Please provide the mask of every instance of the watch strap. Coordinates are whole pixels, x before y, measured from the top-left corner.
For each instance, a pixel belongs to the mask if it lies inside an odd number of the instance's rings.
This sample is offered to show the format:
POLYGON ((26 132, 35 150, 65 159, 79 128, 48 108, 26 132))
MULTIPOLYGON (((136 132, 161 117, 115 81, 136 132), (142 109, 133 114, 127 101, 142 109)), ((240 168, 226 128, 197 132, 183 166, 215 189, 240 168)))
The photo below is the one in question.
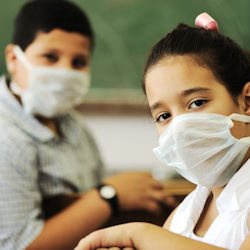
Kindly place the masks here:
POLYGON ((115 188, 108 184, 104 184, 102 183, 100 184, 96 187, 98 191, 101 198, 107 202, 110 206, 112 211, 112 215, 117 215, 119 212, 119 204, 118 200, 117 193, 111 198, 106 198, 101 195, 100 191, 103 187, 108 186, 110 186, 115 189, 115 188))

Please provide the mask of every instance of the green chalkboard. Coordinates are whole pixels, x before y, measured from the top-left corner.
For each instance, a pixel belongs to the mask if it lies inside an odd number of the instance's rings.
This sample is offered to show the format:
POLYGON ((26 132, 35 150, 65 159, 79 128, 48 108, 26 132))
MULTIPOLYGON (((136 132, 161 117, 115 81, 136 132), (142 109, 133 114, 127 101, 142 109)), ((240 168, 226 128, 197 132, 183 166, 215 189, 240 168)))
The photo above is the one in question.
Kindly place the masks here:
MULTIPOLYGON (((249 10, 250 4, 249 0, 159 0, 75 0, 74 2, 83 8, 87 13, 92 23, 96 37, 96 45, 92 60, 92 87, 95 89, 141 89, 141 76, 146 57, 152 45, 180 22, 182 22, 193 25, 195 17, 200 13, 205 11, 209 13, 216 19, 219 24, 220 32, 231 37, 248 50, 250 46, 250 30, 249 32, 250 17, 249 10)), ((6 45, 10 42, 14 18, 16 13, 22 4, 27 1, 22 0, 2 0, 0 10, 0 29, 1 33, 0 46, 1 53, 0 62, 0 73, 5 73, 4 50, 6 45)))

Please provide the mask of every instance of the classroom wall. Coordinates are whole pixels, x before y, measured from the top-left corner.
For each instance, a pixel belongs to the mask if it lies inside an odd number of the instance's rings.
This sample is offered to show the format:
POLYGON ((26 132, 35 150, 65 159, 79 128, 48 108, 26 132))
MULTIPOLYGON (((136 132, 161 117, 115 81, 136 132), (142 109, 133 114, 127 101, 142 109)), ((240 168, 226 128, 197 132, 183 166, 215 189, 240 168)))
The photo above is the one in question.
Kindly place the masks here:
POLYGON ((139 115, 127 114, 101 114, 96 113, 92 114, 89 113, 83 114, 88 127, 92 130, 107 169, 107 173, 110 174, 126 171, 141 171, 146 170, 152 172, 157 179, 165 179, 177 176, 177 173, 172 169, 165 166, 158 161, 154 155, 152 149, 158 145, 158 136, 155 125, 151 116, 138 114, 139 115))
MULTIPOLYGON (((146 57, 152 45, 180 22, 186 23, 190 25, 194 25, 195 17, 200 13, 205 11, 211 14, 218 22, 220 32, 230 36, 246 48, 250 48, 250 34, 248 27, 250 20, 249 10, 250 4, 249 0, 173 0, 158 0, 154 1, 150 0, 72 0, 85 10, 92 22, 96 37, 96 44, 92 60, 92 89, 141 89, 141 79, 143 67, 146 57)), ((0 15, 1 16, 0 27, 1 36, 0 43, 0 73, 5 72, 4 59, 4 48, 11 40, 11 35, 13 28, 14 17, 17 11, 23 3, 27 2, 27 0, 1 0, 0 15)))

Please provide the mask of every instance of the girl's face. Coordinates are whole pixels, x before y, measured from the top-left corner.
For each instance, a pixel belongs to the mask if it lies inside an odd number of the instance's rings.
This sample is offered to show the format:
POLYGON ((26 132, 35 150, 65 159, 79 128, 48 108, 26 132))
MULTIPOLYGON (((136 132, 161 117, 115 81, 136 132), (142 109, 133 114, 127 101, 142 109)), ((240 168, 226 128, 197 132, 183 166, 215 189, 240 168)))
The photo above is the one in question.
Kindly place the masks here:
MULTIPOLYGON (((223 85, 217 80, 209 69, 201 66, 190 56, 169 56, 164 58, 156 64, 151 67, 146 74, 145 79, 145 86, 147 97, 153 117, 155 121, 159 134, 162 134, 164 130, 168 127, 172 120, 174 118, 182 114, 193 112, 201 112, 222 114, 227 116, 233 113, 243 113, 243 108, 239 97, 239 106, 234 100, 224 85, 223 85)), ((238 138, 249 136, 246 124, 241 122, 234 122, 234 126, 231 130, 232 135, 238 138)))

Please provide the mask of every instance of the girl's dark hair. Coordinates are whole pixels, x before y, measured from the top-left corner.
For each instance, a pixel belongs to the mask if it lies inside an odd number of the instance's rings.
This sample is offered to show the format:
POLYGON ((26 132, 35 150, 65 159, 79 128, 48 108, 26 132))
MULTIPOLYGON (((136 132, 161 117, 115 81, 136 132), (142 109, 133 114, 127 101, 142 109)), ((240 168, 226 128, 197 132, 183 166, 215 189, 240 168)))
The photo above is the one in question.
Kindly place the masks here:
POLYGON ((190 55, 196 60, 198 64, 209 68, 213 73, 217 80, 223 84, 226 87, 233 97, 237 97, 241 92, 246 82, 250 81, 250 59, 248 53, 244 51, 233 41, 229 38, 222 35, 213 30, 207 30, 200 28, 196 28, 183 24, 179 24, 173 31, 169 33, 154 46, 147 60, 144 72, 143 83, 143 87, 145 92, 145 76, 150 67, 154 65, 166 56, 185 55, 190 55))
POLYGON ((64 0, 30 0, 22 7, 16 17, 15 22, 13 35, 12 39, 12 43, 17 44, 24 50, 33 42, 38 32, 49 32, 56 28, 71 32, 76 32, 83 35, 87 36, 90 40, 91 44, 91 48, 93 48, 94 42, 94 37, 92 29, 90 23, 86 14, 77 6, 71 2, 64 0))

